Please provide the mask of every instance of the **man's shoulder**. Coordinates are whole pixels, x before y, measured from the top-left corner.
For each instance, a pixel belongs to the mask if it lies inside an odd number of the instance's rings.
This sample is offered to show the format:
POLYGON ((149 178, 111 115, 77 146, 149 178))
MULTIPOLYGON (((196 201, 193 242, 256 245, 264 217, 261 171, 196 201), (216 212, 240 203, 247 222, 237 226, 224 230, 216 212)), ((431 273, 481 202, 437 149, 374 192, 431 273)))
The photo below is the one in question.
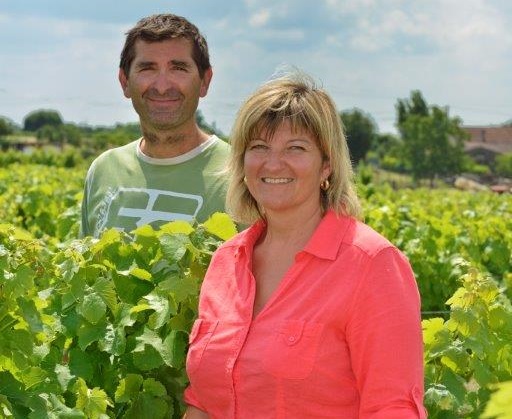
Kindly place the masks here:
POLYGON ((226 141, 220 138, 213 134, 212 138, 214 141, 212 145, 209 149, 211 149, 213 152, 225 155, 229 154, 231 147, 231 145, 226 141))

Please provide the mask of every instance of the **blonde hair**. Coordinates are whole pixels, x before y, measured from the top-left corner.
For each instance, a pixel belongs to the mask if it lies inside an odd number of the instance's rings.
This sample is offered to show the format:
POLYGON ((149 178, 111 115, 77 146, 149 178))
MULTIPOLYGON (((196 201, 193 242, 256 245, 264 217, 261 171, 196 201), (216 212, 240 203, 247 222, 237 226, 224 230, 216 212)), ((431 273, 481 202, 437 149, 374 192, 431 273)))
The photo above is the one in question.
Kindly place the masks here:
POLYGON ((259 136, 264 131, 270 138, 285 120, 290 123, 292 131, 306 131, 316 138, 323 158, 330 163, 331 173, 328 178, 330 185, 326 191, 321 191, 321 203, 324 210, 331 209, 337 213, 361 218, 361 207, 355 190, 353 170, 351 165, 347 143, 340 117, 331 98, 324 90, 317 88, 311 77, 299 71, 294 71, 275 78, 264 84, 245 101, 238 113, 231 134, 231 154, 228 167, 229 181, 226 202, 226 209, 237 222, 250 224, 262 217, 261 209, 250 193, 244 181, 244 156, 248 143, 259 136))

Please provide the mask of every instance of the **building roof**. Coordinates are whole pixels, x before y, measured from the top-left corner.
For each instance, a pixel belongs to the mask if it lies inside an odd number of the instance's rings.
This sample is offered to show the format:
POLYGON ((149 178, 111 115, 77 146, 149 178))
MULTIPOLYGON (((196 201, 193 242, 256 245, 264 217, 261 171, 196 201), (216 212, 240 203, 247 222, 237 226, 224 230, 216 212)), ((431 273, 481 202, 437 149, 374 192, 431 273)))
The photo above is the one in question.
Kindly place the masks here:
POLYGON ((510 126, 464 126, 463 129, 470 134, 470 139, 465 144, 465 150, 469 151, 477 149, 485 149, 498 154, 512 153, 512 125, 510 126))

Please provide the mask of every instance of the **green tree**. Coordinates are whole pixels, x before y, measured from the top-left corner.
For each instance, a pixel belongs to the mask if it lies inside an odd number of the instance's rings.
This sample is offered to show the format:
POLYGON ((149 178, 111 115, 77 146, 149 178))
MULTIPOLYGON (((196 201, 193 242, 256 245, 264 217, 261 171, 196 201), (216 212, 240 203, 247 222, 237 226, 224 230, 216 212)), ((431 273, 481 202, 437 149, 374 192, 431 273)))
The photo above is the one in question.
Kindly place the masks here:
POLYGON ((36 131, 37 138, 41 140, 46 140, 53 144, 61 145, 66 144, 70 144, 76 146, 80 145, 81 138, 81 134, 80 130, 76 125, 72 124, 64 124, 56 126, 46 124, 36 131))
POLYGON ((498 174, 509 177, 512 177, 512 153, 505 153, 507 154, 498 155, 496 158, 496 165, 495 169, 498 174))
POLYGON ((443 108, 436 106, 428 106, 419 91, 413 91, 409 100, 399 100, 397 104, 397 124, 403 143, 403 156, 405 163, 409 167, 414 180, 425 178, 429 179, 432 186, 434 179, 438 176, 451 175, 461 171, 464 161, 463 145, 468 135, 461 127, 461 118, 449 116, 448 108, 443 108))
POLYGON ((9 135, 13 133, 14 129, 14 127, 12 123, 7 118, 0 116, 0 136, 9 135))
POLYGON ((371 116, 359 109, 356 108, 339 113, 344 126, 351 158, 354 165, 357 165, 360 161, 365 159, 366 155, 370 148, 374 139, 377 134, 377 127, 375 122, 371 116))
POLYGON ((54 110, 48 110, 40 109, 42 110, 37 110, 30 113, 24 118, 23 126, 25 131, 29 131, 34 132, 46 125, 53 126, 59 126, 63 124, 62 118, 58 112, 54 110))

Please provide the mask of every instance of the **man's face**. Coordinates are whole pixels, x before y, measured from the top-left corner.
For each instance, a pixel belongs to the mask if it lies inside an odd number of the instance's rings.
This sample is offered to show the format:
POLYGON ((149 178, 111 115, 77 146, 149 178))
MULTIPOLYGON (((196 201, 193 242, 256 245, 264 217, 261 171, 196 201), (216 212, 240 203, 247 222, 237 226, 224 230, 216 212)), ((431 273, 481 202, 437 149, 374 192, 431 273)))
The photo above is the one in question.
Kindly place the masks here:
POLYGON ((204 97, 207 93, 212 74, 211 69, 207 70, 202 79, 192 56, 192 43, 184 37, 156 42, 146 42, 138 39, 135 44, 135 56, 127 76, 121 68, 119 72, 119 78, 125 97, 131 98, 134 108, 139 115, 141 124, 143 129, 163 131, 179 129, 195 122, 195 114, 200 96, 204 97))

